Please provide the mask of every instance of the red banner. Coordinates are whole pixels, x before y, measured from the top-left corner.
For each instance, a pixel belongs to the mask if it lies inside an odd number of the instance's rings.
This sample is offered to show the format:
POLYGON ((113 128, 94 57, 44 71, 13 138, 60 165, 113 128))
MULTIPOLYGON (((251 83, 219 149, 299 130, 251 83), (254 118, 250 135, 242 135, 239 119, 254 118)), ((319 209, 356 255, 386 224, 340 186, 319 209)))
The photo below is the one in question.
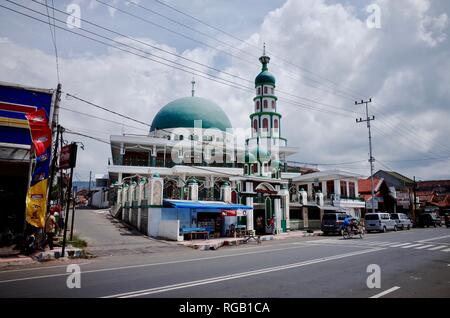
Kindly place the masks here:
POLYGON ((40 156, 46 152, 49 146, 51 148, 51 136, 52 138, 51 130, 48 126, 48 121, 46 113, 44 109, 40 109, 34 112, 26 114, 26 117, 28 120, 31 132, 32 142, 35 148, 36 156, 40 156))

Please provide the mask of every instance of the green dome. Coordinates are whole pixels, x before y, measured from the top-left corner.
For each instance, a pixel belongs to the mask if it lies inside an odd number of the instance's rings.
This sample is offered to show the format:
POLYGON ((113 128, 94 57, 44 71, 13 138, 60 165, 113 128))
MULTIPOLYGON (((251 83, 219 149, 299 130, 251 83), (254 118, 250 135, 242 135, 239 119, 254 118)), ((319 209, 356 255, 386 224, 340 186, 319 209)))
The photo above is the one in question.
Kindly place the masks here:
POLYGON ((150 131, 171 128, 194 128, 194 120, 202 120, 202 129, 215 128, 225 132, 227 128, 232 128, 230 120, 221 107, 213 102, 203 98, 197 97, 184 97, 173 101, 164 106, 156 115, 153 120, 150 131))
POLYGON ((270 71, 265 70, 260 73, 259 73, 255 79, 255 86, 261 85, 264 84, 268 84, 275 85, 276 81, 274 75, 269 72, 270 71))

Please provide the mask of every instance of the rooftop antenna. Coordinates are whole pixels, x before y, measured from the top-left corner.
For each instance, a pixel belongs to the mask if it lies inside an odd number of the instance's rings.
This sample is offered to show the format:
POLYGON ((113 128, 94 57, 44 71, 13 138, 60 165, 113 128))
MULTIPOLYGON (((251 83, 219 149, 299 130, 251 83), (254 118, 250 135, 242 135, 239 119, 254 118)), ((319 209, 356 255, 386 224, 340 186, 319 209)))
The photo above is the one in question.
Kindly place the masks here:
POLYGON ((196 83, 193 75, 191 83, 192 85, 192 89, 191 94, 192 92, 192 97, 194 97, 195 93, 195 83, 196 83))
POLYGON ((267 55, 266 54, 266 44, 264 41, 263 46, 263 56, 267 55))

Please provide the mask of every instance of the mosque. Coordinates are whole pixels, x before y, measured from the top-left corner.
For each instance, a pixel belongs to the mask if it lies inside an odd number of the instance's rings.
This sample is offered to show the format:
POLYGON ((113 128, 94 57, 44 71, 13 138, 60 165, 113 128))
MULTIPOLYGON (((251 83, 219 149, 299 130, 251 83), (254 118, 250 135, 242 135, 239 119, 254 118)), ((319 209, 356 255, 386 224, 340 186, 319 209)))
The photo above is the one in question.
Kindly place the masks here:
POLYGON ((199 226, 214 227, 219 216, 233 216, 231 221, 263 234, 272 223, 271 233, 277 234, 294 229, 307 228, 313 224, 308 215, 317 221, 327 208, 333 210, 346 208, 357 214, 361 205, 344 204, 336 194, 357 184, 357 175, 340 171, 322 174, 320 178, 307 179, 301 169, 289 166, 286 158, 298 152, 297 148, 288 146, 287 139, 282 136, 282 119, 276 94, 276 77, 267 69, 271 58, 264 53, 259 59, 262 67, 254 82, 255 92, 250 118, 251 135, 240 145, 228 117, 221 107, 212 101, 196 96, 193 79, 191 96, 176 99, 161 108, 154 118, 148 135, 114 135, 110 137, 112 157, 108 166, 109 178, 117 191, 114 200, 117 213, 121 213, 123 218, 150 235, 172 237, 168 234, 163 235, 160 222, 169 221, 168 215, 176 210, 177 228, 199 226), (179 209, 184 209, 189 216, 180 217, 179 209), (333 180, 333 188, 326 184, 328 179, 333 180), (186 201, 196 202, 196 206, 186 205, 186 201), (160 220, 158 224, 150 225, 155 219, 160 220), (240 214, 233 214, 232 210, 245 212, 240 214), (157 215, 150 216, 157 209, 157 215))

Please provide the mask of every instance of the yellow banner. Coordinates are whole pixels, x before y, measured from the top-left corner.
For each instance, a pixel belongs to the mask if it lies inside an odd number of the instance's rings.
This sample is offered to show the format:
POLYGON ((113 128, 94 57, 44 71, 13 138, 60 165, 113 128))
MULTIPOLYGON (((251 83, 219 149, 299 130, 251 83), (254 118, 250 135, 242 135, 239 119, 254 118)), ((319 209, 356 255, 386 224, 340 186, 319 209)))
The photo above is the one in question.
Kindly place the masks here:
POLYGON ((39 182, 33 186, 28 189, 26 201, 26 221, 30 224, 34 226, 39 228, 43 228, 45 224, 45 220, 47 204, 47 190, 48 178, 39 182))

